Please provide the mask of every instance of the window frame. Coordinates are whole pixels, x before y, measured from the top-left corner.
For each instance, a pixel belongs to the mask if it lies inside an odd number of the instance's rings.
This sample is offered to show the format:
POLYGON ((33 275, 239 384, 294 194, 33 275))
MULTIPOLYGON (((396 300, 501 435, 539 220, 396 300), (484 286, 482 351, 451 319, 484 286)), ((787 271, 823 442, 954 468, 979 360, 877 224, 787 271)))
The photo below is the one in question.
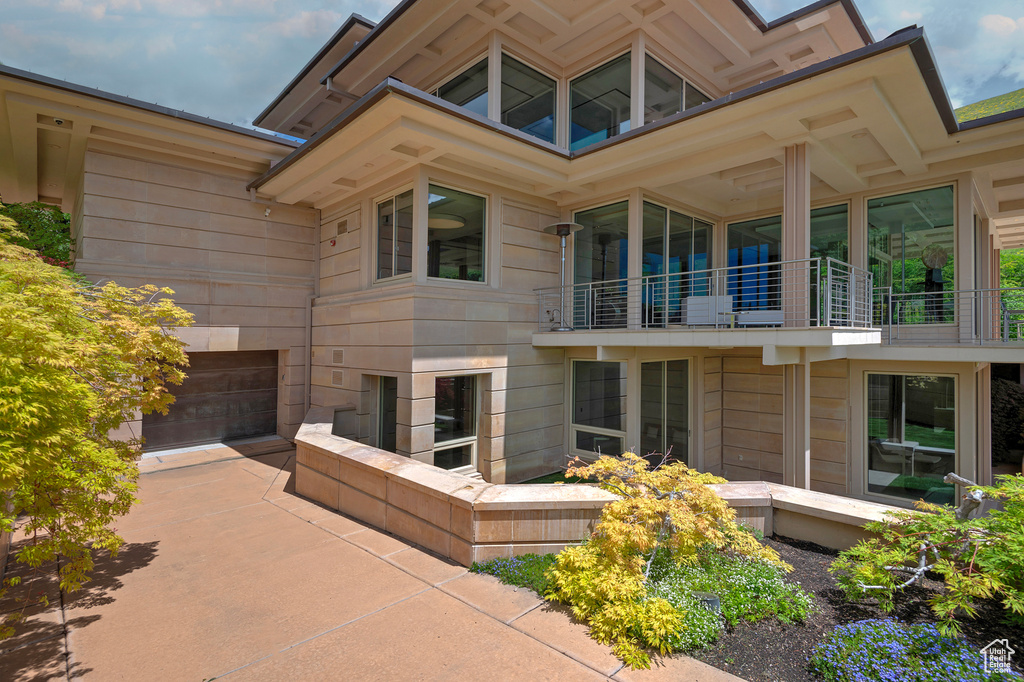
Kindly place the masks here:
MULTIPOLYGON (((628 56, 630 60, 630 73, 632 77, 633 64, 633 54, 632 44, 614 53, 610 56, 594 63, 565 78, 564 82, 566 101, 566 119, 563 125, 566 132, 565 149, 572 151, 580 151, 591 146, 617 137, 624 133, 617 133, 602 140, 574 149, 572 138, 572 113, 573 109, 572 92, 572 86, 573 82, 624 56, 628 56)), ((631 77, 629 98, 630 104, 629 128, 625 133, 638 127, 632 119, 633 102, 632 81, 631 77)))
MULTIPOLYGON (((472 113, 476 113, 462 105, 458 105, 448 100, 443 98, 438 94, 441 88, 447 85, 452 81, 477 66, 482 62, 487 62, 489 58, 488 52, 484 51, 483 53, 479 53, 474 57, 462 63, 461 67, 455 69, 442 79, 437 82, 434 86, 426 90, 426 92, 444 102, 451 105, 466 109, 472 113)), ((490 90, 490 83, 488 79, 486 91, 485 92, 488 99, 488 107, 493 94, 490 90)), ((487 64, 484 70, 484 74, 489 74, 490 64, 487 64)), ((488 118, 486 110, 483 118, 488 118)))
POLYGON ((473 421, 473 435, 441 442, 440 447, 432 435, 432 441, 431 450, 432 456, 439 452, 463 447, 467 445, 471 447, 470 463, 462 466, 444 470, 459 473, 463 473, 478 470, 478 463, 480 428, 480 419, 482 411, 482 389, 481 374, 451 374, 443 373, 434 376, 434 413, 436 422, 437 406, 437 380, 451 378, 469 378, 473 380, 473 405, 472 409, 473 421))
MULTIPOLYGON (((416 226, 415 222, 417 193, 413 183, 406 183, 392 191, 377 197, 372 200, 373 209, 370 218, 373 229, 371 233, 372 265, 373 284, 394 282, 412 278, 414 272, 416 268, 415 255, 416 226), (393 202, 400 196, 411 192, 412 218, 410 249, 410 267, 409 271, 380 278, 380 249, 379 244, 380 226, 379 217, 380 206, 388 202, 393 202)), ((395 269, 396 251, 393 247, 392 254, 392 270, 395 269)), ((392 237, 392 243, 397 244, 396 240, 392 237)))
MULTIPOLYGON (((444 189, 459 192, 480 198, 484 202, 482 211, 483 223, 481 227, 481 262, 482 276, 480 280, 458 279, 439 277, 429 275, 429 262, 423 263, 424 271, 426 280, 434 284, 439 283, 456 283, 460 285, 489 286, 490 280, 491 260, 488 256, 488 250, 490 246, 488 235, 488 228, 490 221, 493 195, 467 189, 460 185, 455 185, 428 177, 426 181, 427 193, 423 210, 426 222, 429 223, 430 205, 430 186, 434 185, 444 189)), ((424 224, 425 238, 429 246, 429 224, 424 224)), ((423 255, 429 260, 429 252, 423 255)))
MULTIPOLYGON (((569 452, 586 460, 596 459, 597 453, 580 449, 576 447, 578 432, 582 431, 589 434, 621 438, 624 452, 627 446, 627 433, 629 425, 629 399, 628 388, 629 362, 614 360, 598 360, 586 358, 571 358, 568 376, 568 384, 569 398, 568 402, 569 417, 567 421, 569 432, 569 452), (580 425, 574 422, 576 402, 576 365, 581 362, 599 362, 607 364, 618 364, 622 369, 620 381, 625 380, 626 384, 625 392, 623 396, 623 427, 621 431, 599 427, 580 425)), ((614 453, 600 453, 620 456, 621 452, 614 453)))
MULTIPOLYGON (((911 186, 897 191, 891 190, 862 195, 861 201, 864 255, 864 269, 871 272, 871 251, 870 238, 869 205, 870 201, 948 187, 952 188, 952 225, 953 243, 951 256, 954 266, 952 286, 948 291, 959 291, 960 272, 956 265, 960 257, 959 233, 960 227, 959 213, 960 203, 959 181, 954 178, 918 186, 911 186)), ((955 327, 961 322, 957 306, 953 305, 952 321, 912 323, 914 327, 955 327)), ((877 288, 879 284, 877 280, 872 285, 877 288)), ((851 238, 853 230, 851 225, 851 238)))
MULTIPOLYGON (((870 474, 870 406, 871 402, 870 385, 870 375, 887 376, 945 378, 951 379, 953 383, 952 391, 954 404, 953 410, 954 436, 953 468, 951 473, 959 474, 961 470, 961 446, 959 418, 961 414, 960 377, 957 373, 877 369, 865 369, 861 372, 863 397, 862 401, 863 421, 860 430, 863 440, 859 455, 862 461, 859 468, 862 479, 861 492, 865 498, 874 498, 888 504, 908 507, 913 504, 914 499, 871 491, 870 474)), ((906 396, 904 391, 901 419, 904 430, 906 423, 906 396)), ((957 487, 953 486, 955 500, 957 487)))
POLYGON ((644 121, 642 125, 648 125, 664 119, 683 111, 694 108, 685 106, 687 84, 710 102, 715 101, 714 97, 707 95, 703 88, 697 86, 692 79, 684 75, 680 71, 666 63, 668 61, 661 58, 655 53, 648 49, 644 53, 644 101, 640 104, 644 115, 644 121), (680 94, 679 109, 671 114, 666 115, 656 121, 647 122, 647 94, 646 90, 647 68, 647 59, 651 59, 660 66, 679 78, 682 83, 680 94))
MULTIPOLYGON (((554 98, 552 112, 552 140, 549 142, 537 136, 520 129, 515 129, 541 141, 558 146, 560 120, 559 113, 559 100, 562 88, 568 89, 568 80, 554 75, 531 60, 524 58, 517 53, 509 50, 503 45, 500 53, 502 61, 499 65, 498 76, 499 90, 504 84, 502 77, 503 60, 506 56, 516 61, 550 79, 554 84, 554 98)), ((498 117, 498 122, 501 123, 504 113, 504 102, 500 90, 496 97, 498 117)))

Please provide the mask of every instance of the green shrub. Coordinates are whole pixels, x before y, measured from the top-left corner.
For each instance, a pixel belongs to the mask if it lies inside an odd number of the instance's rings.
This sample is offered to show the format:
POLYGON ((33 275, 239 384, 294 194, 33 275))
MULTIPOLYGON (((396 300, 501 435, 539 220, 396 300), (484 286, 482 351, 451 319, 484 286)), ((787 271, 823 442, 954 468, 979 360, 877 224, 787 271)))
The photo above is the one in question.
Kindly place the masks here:
POLYGON ((810 659, 810 668, 828 682, 880 681, 885 682, 992 682, 1022 679, 1017 675, 985 672, 981 655, 972 645, 960 639, 943 636, 934 625, 906 625, 890 619, 882 620, 865 620, 838 626, 817 646, 810 659))
POLYGON ((647 460, 629 452, 619 457, 603 456, 588 466, 577 460, 567 474, 596 478, 604 488, 622 497, 606 505, 592 537, 582 546, 565 548, 548 573, 552 581, 548 597, 569 604, 576 618, 589 624, 593 639, 613 646, 614 652, 632 667, 650 667, 648 648, 667 654, 685 640, 682 634, 687 614, 682 600, 677 607, 665 599, 648 592, 648 577, 655 563, 668 560, 685 566, 698 563, 698 549, 746 555, 789 569, 772 550, 762 545, 735 521, 735 511, 705 484, 721 482, 725 479, 692 471, 678 461, 650 469, 647 460))
POLYGON ((691 565, 668 562, 652 573, 649 594, 667 599, 675 606, 680 597, 688 597, 693 591, 713 593, 720 598, 722 618, 730 625, 734 626, 744 620, 751 622, 771 617, 788 624, 802 622, 811 610, 813 597, 798 585, 785 581, 785 572, 779 566, 760 559, 729 555, 701 548, 697 562, 691 565))
POLYGON ((895 594, 931 569, 943 577, 946 589, 932 600, 932 607, 939 619, 938 628, 945 634, 954 634, 961 628, 955 619, 963 615, 972 618, 976 615, 974 600, 996 598, 1001 600, 1012 622, 1024 623, 1024 516, 1024 475, 1000 476, 995 487, 969 486, 973 495, 1000 501, 1002 507, 975 519, 958 519, 956 510, 918 501, 919 512, 897 511, 883 521, 866 524, 865 528, 882 536, 858 544, 842 553, 831 568, 849 599, 876 597, 883 612, 893 610, 895 594))
POLYGON ((471 572, 488 574, 497 577, 503 584, 530 588, 539 595, 544 596, 548 589, 550 582, 544 573, 555 563, 555 554, 549 554, 541 555, 531 554, 507 558, 498 558, 483 562, 474 562, 469 569, 471 572))
POLYGON ((34 250, 49 264, 61 267, 68 267, 71 256, 72 241, 70 231, 70 217, 54 206, 38 202, 0 205, 0 215, 8 217, 15 221, 21 234, 9 236, 9 242, 34 250))

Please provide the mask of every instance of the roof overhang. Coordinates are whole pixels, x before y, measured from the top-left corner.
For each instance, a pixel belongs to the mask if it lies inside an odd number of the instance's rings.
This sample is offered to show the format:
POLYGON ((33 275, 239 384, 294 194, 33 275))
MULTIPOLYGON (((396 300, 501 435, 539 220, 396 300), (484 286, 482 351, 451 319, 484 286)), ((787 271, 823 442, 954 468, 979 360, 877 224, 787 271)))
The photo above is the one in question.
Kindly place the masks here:
POLYGON ((86 150, 103 146, 130 149, 187 164, 205 164, 231 173, 258 175, 297 146, 292 141, 233 125, 11 68, 0 66, 0 194, 5 202, 41 201, 60 206, 65 212, 73 212, 81 183, 86 150))
POLYGON ((314 111, 320 103, 334 96, 337 104, 346 106, 353 101, 333 94, 321 86, 320 80, 324 72, 352 50, 375 27, 375 23, 357 14, 353 13, 254 121, 254 125, 288 134, 307 137, 317 130, 317 121, 314 111))
MULTIPOLYGON (((279 201, 326 207, 340 202, 403 168, 419 164, 441 167, 565 203, 613 192, 625 187, 672 188, 674 195, 696 190, 709 211, 730 212, 732 201, 754 200, 781 189, 784 147, 806 142, 818 195, 850 193, 900 179, 924 175, 935 167, 969 155, 981 163, 1013 141, 1020 148, 1024 119, 1012 119, 958 133, 944 89, 933 77, 934 64, 921 30, 914 28, 852 53, 735 93, 572 154, 395 81, 383 82, 250 187, 279 201)), ((1009 153, 1018 160, 1024 155, 1020 150, 1009 153)))

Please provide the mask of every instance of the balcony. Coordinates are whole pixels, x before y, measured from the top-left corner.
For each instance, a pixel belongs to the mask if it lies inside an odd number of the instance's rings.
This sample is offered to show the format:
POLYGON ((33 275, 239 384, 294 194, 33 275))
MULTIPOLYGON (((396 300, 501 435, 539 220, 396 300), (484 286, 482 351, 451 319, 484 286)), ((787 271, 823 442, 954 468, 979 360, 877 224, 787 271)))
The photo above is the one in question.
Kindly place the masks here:
POLYGON ((894 345, 939 346, 961 346, 965 345, 1014 348, 1018 350, 1024 346, 1024 289, 990 289, 900 293, 894 293, 891 288, 875 288, 873 305, 874 325, 881 329, 883 343, 894 345))
POLYGON ((636 345, 827 346, 879 342, 879 334, 872 324, 872 273, 830 258, 818 258, 600 281, 538 290, 539 326, 533 344, 547 346, 584 345, 636 345))

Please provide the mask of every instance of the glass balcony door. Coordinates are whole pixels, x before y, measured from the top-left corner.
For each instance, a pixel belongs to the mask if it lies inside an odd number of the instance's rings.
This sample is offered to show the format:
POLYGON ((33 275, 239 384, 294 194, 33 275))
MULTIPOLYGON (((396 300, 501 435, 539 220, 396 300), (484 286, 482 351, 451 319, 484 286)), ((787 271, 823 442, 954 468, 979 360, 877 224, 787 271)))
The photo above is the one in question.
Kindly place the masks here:
POLYGON ((644 202, 643 225, 643 250, 642 273, 645 278, 643 289, 643 322, 646 327, 683 323, 684 300, 692 296, 709 296, 710 283, 705 273, 690 275, 711 268, 711 224, 649 202, 644 202))
POLYGON ((689 464, 690 415, 689 360, 641 362, 640 432, 641 455, 649 458, 656 463, 661 461, 661 455, 667 455, 673 460, 689 464))

